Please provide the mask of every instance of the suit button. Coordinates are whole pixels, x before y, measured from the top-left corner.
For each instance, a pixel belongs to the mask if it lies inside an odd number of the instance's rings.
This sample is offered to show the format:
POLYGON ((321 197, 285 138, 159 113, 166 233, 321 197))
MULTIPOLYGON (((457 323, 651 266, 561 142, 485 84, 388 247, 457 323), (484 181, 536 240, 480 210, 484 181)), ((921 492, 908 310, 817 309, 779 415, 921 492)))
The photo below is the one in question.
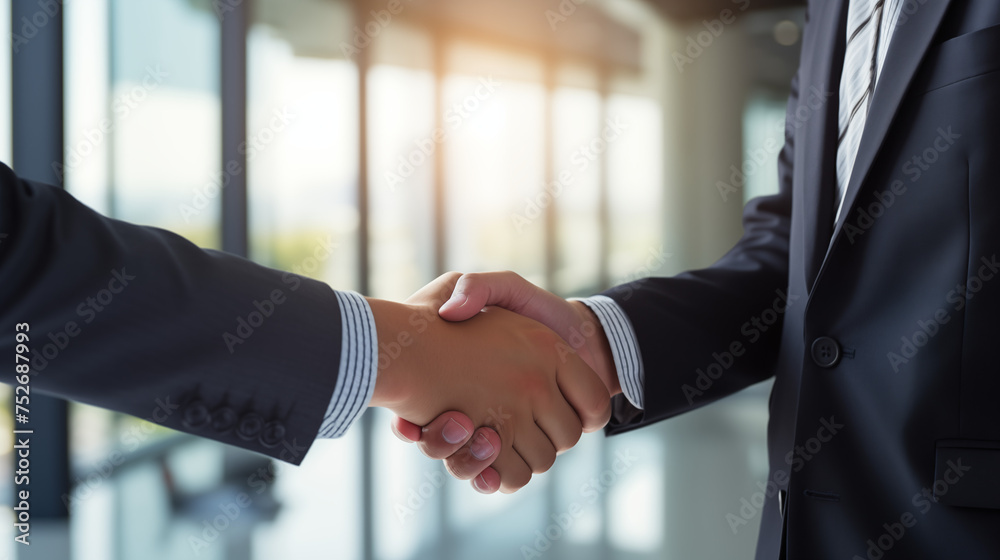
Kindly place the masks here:
POLYGON ((820 337, 815 339, 812 345, 811 350, 812 357, 815 363, 821 367, 830 368, 834 366, 839 362, 841 355, 841 349, 837 341, 829 337, 820 337))
POLYGON ((278 445, 284 438, 286 430, 282 422, 273 421, 267 423, 264 427, 259 439, 260 443, 265 447, 272 448, 278 445))
POLYGON ((210 414, 207 406, 201 401, 193 401, 186 406, 183 414, 182 423, 186 428, 193 429, 199 428, 207 424, 210 418, 210 414))
POLYGON ((248 441, 256 438, 263 428, 265 423, 261 415, 252 412, 244 415, 240 421, 237 430, 237 434, 240 438, 248 441))
POLYGON ((237 423, 239 417, 234 410, 227 406, 219 408, 212 412, 211 419, 211 423, 212 429, 221 434, 229 433, 237 423))

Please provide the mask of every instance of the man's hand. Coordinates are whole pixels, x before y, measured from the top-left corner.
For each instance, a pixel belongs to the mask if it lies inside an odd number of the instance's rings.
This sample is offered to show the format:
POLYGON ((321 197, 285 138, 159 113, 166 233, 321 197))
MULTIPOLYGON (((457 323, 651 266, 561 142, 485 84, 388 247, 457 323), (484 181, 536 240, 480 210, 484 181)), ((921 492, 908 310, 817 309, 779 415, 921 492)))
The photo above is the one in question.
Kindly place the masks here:
MULTIPOLYGON (((571 346, 601 378, 612 396, 622 391, 608 341, 599 320, 587 306, 579 302, 569 302, 528 282, 513 272, 462 274, 439 311, 440 316, 450 321, 463 321, 476 316, 486 306, 498 306, 531 318, 549 327, 571 346)), ((445 442, 441 436, 442 419, 449 418, 472 422, 461 414, 447 413, 423 428, 399 418, 394 419, 393 430, 404 441, 417 442, 424 454, 435 459, 442 459, 451 473, 462 473, 461 479, 475 477, 472 484, 481 493, 491 493, 497 490, 498 473, 489 467, 489 460, 478 459, 471 451, 472 445, 456 445, 445 442)), ((481 427, 476 435, 492 441, 499 436, 487 427, 481 427)))
POLYGON ((550 328, 566 341, 602 379, 612 396, 622 392, 608 341, 599 320, 587 306, 580 302, 570 302, 529 282, 515 272, 500 272, 464 274, 460 276, 450 297, 439 310, 440 316, 450 321, 463 321, 474 317, 479 311, 488 306, 501 307, 537 321, 550 328))
POLYGON ((501 447, 500 437, 492 428, 484 427, 476 428, 467 416, 457 411, 452 411, 443 414, 422 428, 398 417, 393 418, 392 428, 397 437, 408 443, 416 443, 424 454, 435 460, 446 460, 445 465, 452 476, 461 480, 472 480, 473 487, 480 493, 491 494, 500 489, 500 474, 490 466, 496 458, 501 447))
MULTIPOLYGON (((500 435, 500 452, 493 465, 500 477, 500 491, 511 492, 525 485, 533 474, 547 471, 558 453, 575 445, 582 432, 603 428, 610 416, 609 394, 604 384, 577 354, 569 351, 558 334, 534 320, 500 308, 490 308, 460 325, 438 320, 438 308, 451 294, 459 274, 448 274, 436 280, 402 304, 370 299, 380 343, 379 370, 371 405, 389 408, 403 419, 417 425, 429 424, 440 411, 463 411, 475 426, 490 426, 500 435)), ((469 444, 470 454, 477 443, 483 444, 477 437, 469 444)), ((454 474, 457 465, 448 464, 454 474)))

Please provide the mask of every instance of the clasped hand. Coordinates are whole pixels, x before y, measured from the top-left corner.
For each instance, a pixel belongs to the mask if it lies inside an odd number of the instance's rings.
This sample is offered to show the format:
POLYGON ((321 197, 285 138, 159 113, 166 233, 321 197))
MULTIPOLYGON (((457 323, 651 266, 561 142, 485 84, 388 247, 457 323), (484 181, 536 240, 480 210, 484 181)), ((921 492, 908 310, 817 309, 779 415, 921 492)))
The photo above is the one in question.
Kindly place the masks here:
MULTIPOLYGON (((375 318, 380 349, 377 381, 371 405, 389 408, 399 417, 394 424, 397 434, 410 441, 420 440, 423 452, 434 458, 444 459, 450 472, 459 479, 474 479, 474 485, 480 492, 513 492, 528 483, 532 474, 548 471, 558 454, 574 446, 583 433, 601 429, 610 419, 610 396, 608 383, 587 363, 598 363, 590 348, 571 348, 557 332, 535 320, 514 312, 517 307, 509 302, 495 302, 459 273, 449 273, 432 282, 401 304, 378 300, 369 300, 375 318), (466 297, 454 289, 461 278, 463 290, 474 294, 449 315, 441 306, 453 298, 466 297), (511 310, 485 305, 494 303, 507 303, 511 310), (439 309, 445 317, 462 322, 449 322, 438 317, 439 309), (575 350, 586 352, 587 362, 575 350)), ((482 287, 488 287, 492 278, 479 274, 482 287)))

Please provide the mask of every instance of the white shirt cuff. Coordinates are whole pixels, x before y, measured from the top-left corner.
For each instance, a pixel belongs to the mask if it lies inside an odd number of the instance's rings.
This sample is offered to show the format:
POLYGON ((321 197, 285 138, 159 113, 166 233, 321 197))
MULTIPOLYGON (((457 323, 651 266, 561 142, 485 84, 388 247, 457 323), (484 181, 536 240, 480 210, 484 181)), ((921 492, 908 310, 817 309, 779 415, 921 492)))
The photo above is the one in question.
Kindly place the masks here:
POLYGON ((632 405, 639 409, 644 409, 644 371, 636 335, 629 319, 620 306, 613 300, 606 296, 600 295, 578 299, 592 310, 600 321, 610 345, 620 384, 625 396, 632 405))
POLYGON ((357 420, 367 407, 373 395, 377 372, 377 347, 376 328, 373 314, 365 298, 355 292, 335 291, 341 310, 342 333, 339 370, 333 395, 316 438, 338 438, 357 420))

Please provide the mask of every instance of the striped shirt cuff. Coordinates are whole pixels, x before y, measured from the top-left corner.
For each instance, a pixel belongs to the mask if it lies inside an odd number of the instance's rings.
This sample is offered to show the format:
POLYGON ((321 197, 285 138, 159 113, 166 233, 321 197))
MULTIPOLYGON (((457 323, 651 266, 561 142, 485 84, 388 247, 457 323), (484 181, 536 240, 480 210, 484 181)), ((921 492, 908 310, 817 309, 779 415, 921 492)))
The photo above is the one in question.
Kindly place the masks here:
POLYGON ((620 384, 625 396, 632 405, 639 409, 644 409, 644 371, 636 336, 630 320, 620 306, 613 300, 605 295, 577 299, 588 306, 600 320, 611 349, 620 384))
POLYGON ((342 332, 340 360, 338 375, 334 392, 318 434, 316 438, 338 438, 357 420, 367 407, 372 397, 375 385, 377 370, 377 343, 374 316, 365 298, 355 292, 335 291, 341 310, 342 332))

